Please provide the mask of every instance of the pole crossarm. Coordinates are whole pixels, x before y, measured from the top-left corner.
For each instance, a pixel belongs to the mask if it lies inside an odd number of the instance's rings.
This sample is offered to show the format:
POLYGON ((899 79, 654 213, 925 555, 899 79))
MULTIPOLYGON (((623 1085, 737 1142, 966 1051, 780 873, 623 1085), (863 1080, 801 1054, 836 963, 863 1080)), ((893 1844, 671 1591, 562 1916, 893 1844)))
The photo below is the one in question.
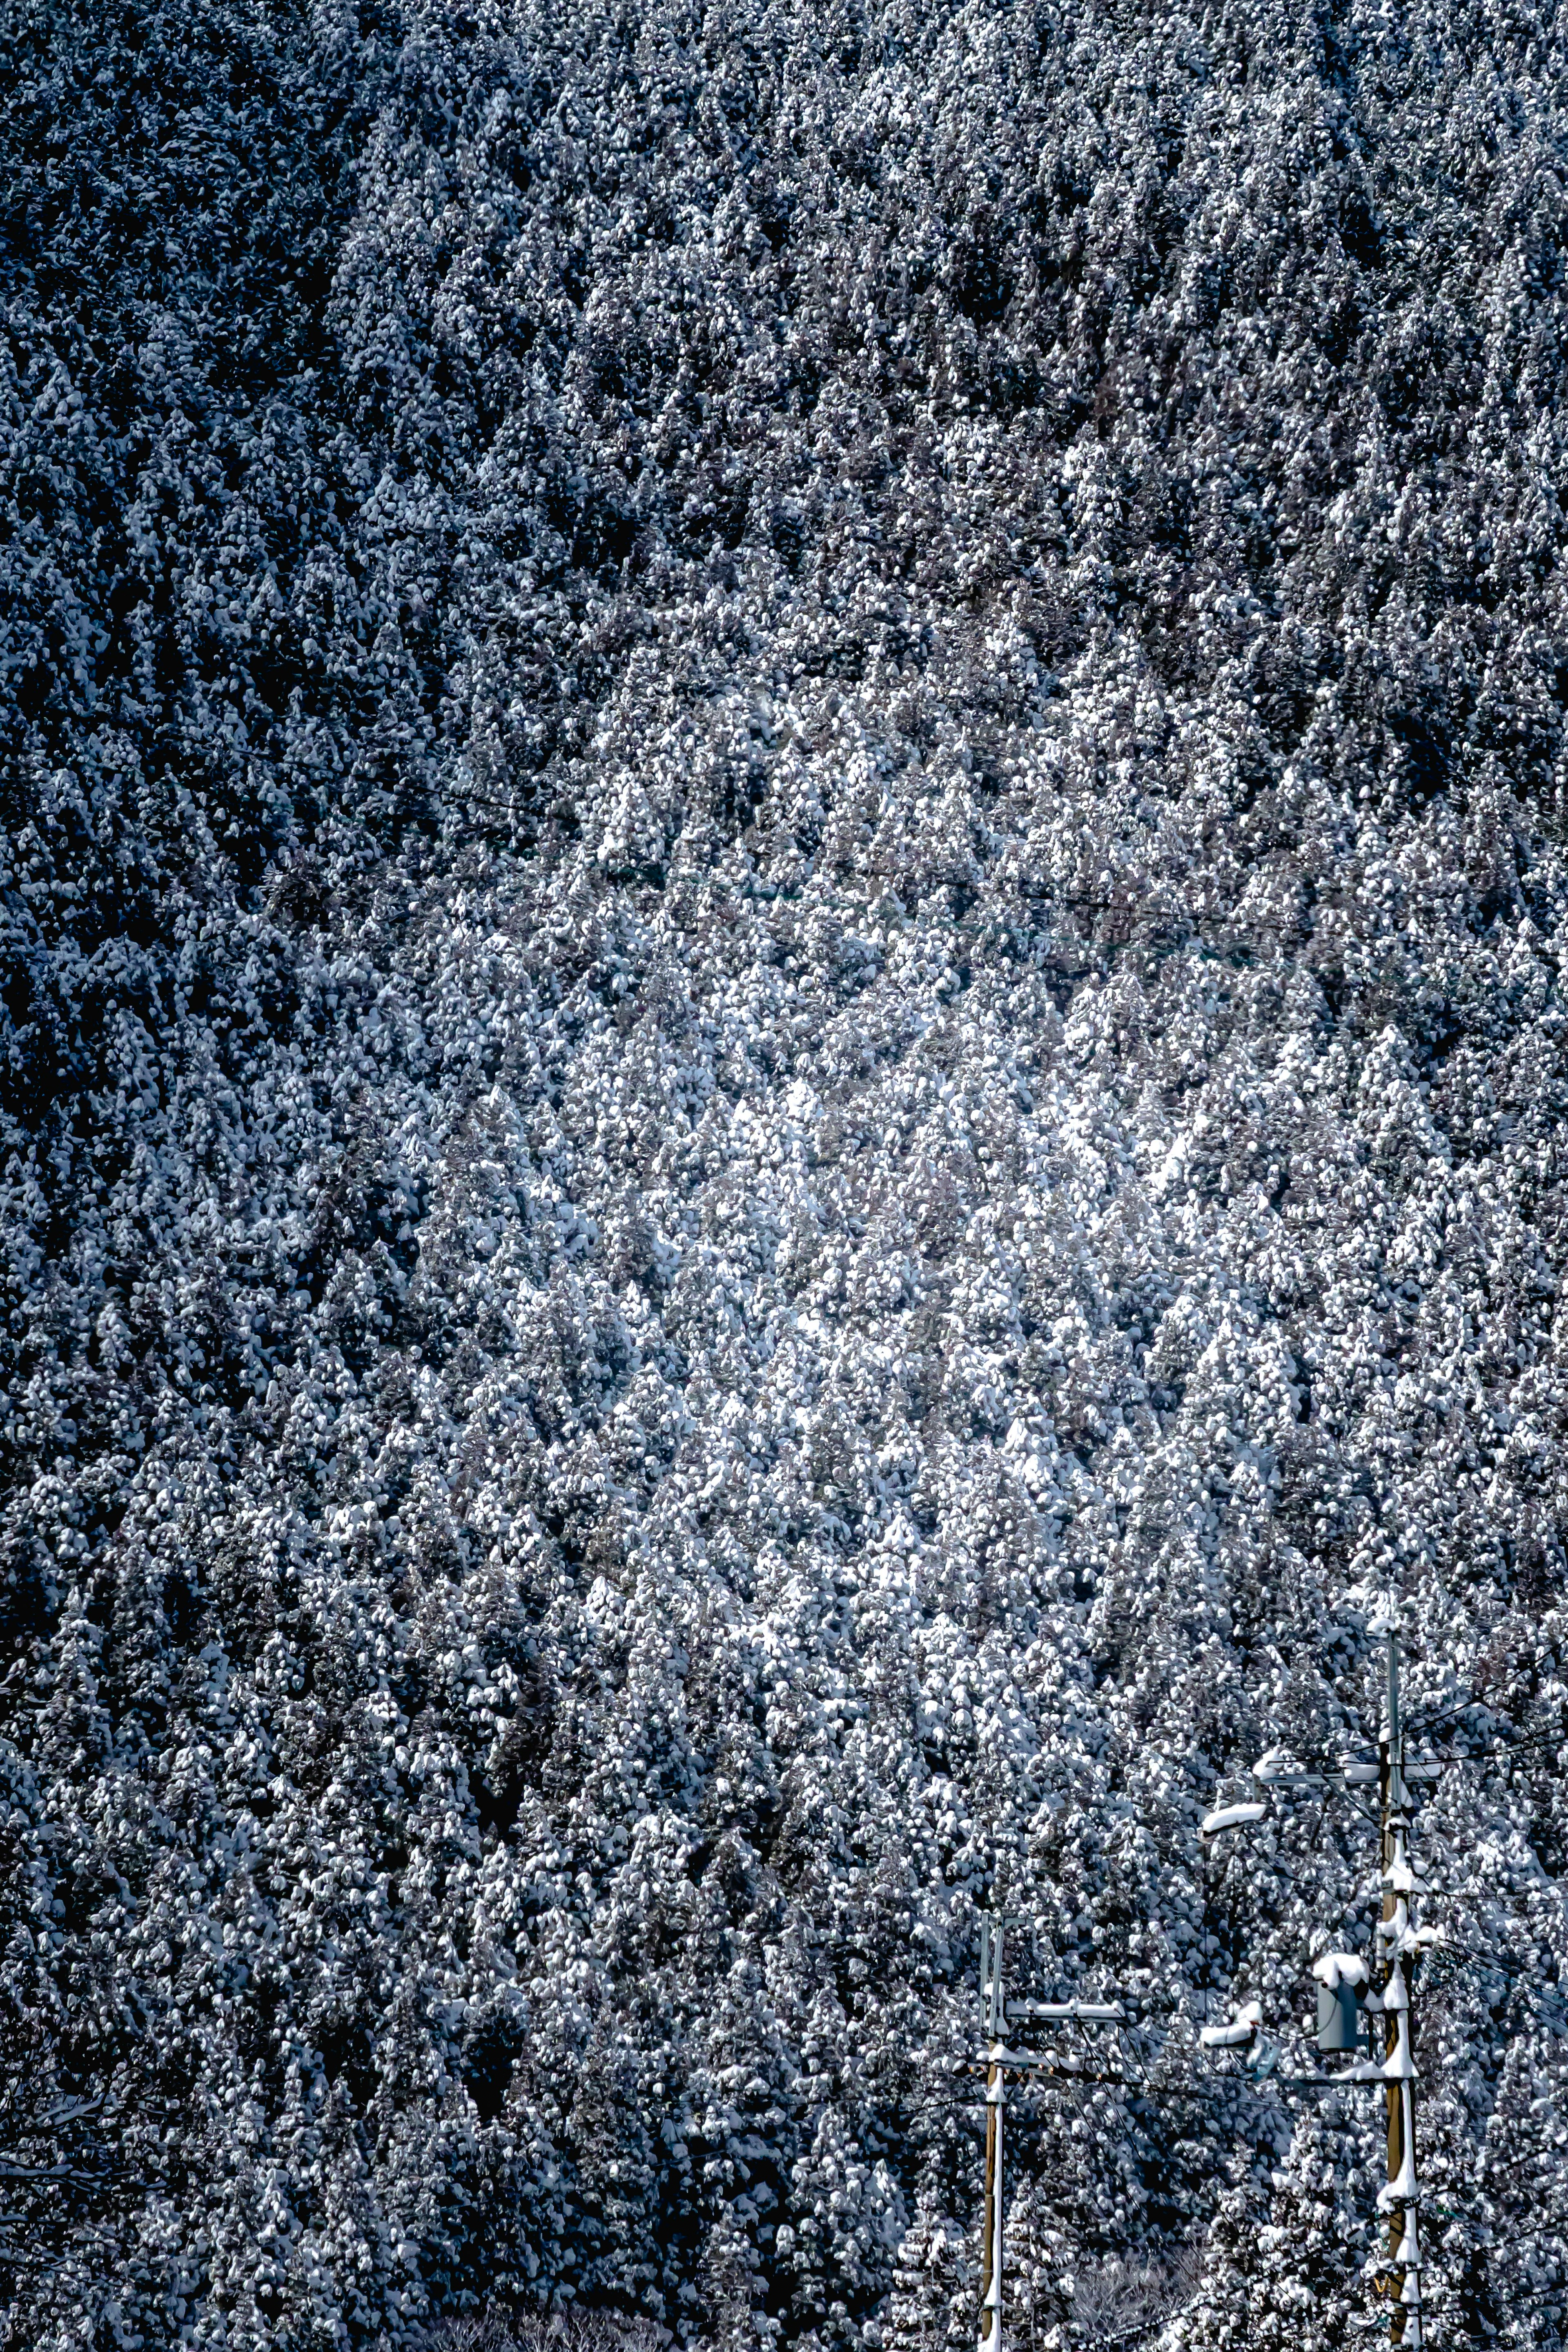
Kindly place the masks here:
POLYGON ((1098 2004, 1075 2000, 1058 2003, 1048 2003, 1031 2000, 1009 2001, 1005 2005, 1009 2022, 1035 2022, 1121 2023, 1125 2021, 1126 2012, 1121 2003, 1098 2004))
MULTIPOLYGON (((972 2071, 984 2071, 993 2066, 1001 2066, 1009 2072, 1057 2074, 1083 2079, 1083 2071, 1070 2063, 1047 2054, 998 2048, 981 2060, 971 2062, 972 2071)), ((1137 2077, 1128 2076, 1116 2078, 1136 2083, 1137 2077)))

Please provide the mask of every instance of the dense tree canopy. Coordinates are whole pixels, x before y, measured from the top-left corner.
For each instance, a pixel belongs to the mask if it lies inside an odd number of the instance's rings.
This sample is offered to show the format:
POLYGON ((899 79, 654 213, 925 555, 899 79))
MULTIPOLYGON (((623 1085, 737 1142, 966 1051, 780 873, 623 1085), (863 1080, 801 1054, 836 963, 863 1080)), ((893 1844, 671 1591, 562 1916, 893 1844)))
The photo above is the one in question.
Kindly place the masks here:
POLYGON ((1022 2341, 1338 2348, 1368 2305, 1382 2123, 1368 2096, 1196 2095, 1196 2027, 1237 1997, 1299 2026, 1314 1951, 1368 1932, 1379 1890, 1354 1814, 1280 1805, 1246 1848, 1205 1860, 1197 1825, 1271 1743, 1320 1756, 1376 1733, 1378 1598, 1404 1605, 1415 1709, 1453 1710, 1418 1833, 1447 1942, 1426 1966, 1421 2121, 1433 2318, 1447 2343, 1554 2344, 1568 2315, 1565 1607, 1568 820, 1565 405, 1568 40, 1555 13, 1488 0, 1286 4, 819 0, 5 0, 0 95, 0 2124, 6 2342, 37 2350, 402 2347, 471 2303, 638 2315, 687 2343, 914 2349, 972 2338, 976 1911, 1022 1912, 1034 1990, 1124 1991, 1152 2086, 1039 2087, 1018 2102, 1009 2248, 1022 2341))

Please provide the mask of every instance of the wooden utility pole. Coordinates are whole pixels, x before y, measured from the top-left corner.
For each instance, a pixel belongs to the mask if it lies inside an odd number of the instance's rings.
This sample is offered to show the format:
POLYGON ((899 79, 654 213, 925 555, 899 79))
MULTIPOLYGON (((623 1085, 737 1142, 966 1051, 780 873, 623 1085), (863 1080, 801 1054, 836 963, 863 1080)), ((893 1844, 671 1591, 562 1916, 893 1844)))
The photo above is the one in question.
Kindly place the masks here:
MULTIPOLYGON (((1373 1628, 1386 1643, 1384 1706, 1376 1767, 1348 1756, 1337 1770, 1294 1769, 1277 1748, 1254 1766, 1255 1778, 1279 1801, 1339 1790, 1347 1793, 1376 1778, 1379 1787, 1379 1851, 1383 1899, 1373 1972, 1354 1956, 1329 1953, 1313 1968, 1321 1983, 1319 2047, 1325 2052, 1348 2052, 1355 2043, 1354 2020, 1363 1985, 1367 2012, 1384 2019, 1384 2051, 1334 2075, 1283 2078, 1294 2088, 1334 2088, 1353 2083, 1383 2086, 1385 2099, 1387 2177, 1377 2201, 1388 2232, 1380 2293, 1390 2304, 1390 2341, 1394 2352, 1421 2352, 1424 2337, 1415 2131, 1414 1976, 1416 1960, 1432 1935, 1416 1927, 1414 1913, 1419 1886, 1410 1857, 1411 1800, 1408 1780, 1431 1779, 1440 1765, 1407 1762, 1399 1683, 1399 1636, 1391 1606, 1373 1628), (1335 2007, 1342 2003, 1350 2012, 1349 2027, 1335 2007)), ((1202 2029, 1203 2046, 1249 2051, 1255 2074, 1266 2072, 1278 2055, 1263 2037, 1260 2007, 1249 2002, 1229 2024, 1202 2029)), ((1201 1824, 1205 1844, 1224 1832, 1250 1827, 1265 1814, 1263 1803, 1221 1806, 1201 1824)))
POLYGON ((1002 2352, 1003 2167, 1004 2159, 1005 2014, 1004 1966, 1006 1918, 999 1916, 994 1922, 981 1919, 981 1997, 986 2042, 986 2109, 981 2296, 979 2314, 978 2352, 1002 2352))
POLYGON ((1378 1940, 1384 1960, 1384 2075, 1387 2120, 1387 2183, 1378 2201, 1387 2214, 1389 2265, 1385 2292, 1395 2303, 1390 2316, 1390 2343, 1404 2352, 1418 2352, 1423 2341, 1414 2112, 1415 2085, 1413 1985, 1415 1937, 1413 1913, 1415 1884, 1408 1852, 1409 1801, 1405 1777, 1404 1731, 1400 1704, 1397 1633, 1387 1627, 1385 1720, 1380 1746, 1380 1840, 1384 1897, 1378 1940))

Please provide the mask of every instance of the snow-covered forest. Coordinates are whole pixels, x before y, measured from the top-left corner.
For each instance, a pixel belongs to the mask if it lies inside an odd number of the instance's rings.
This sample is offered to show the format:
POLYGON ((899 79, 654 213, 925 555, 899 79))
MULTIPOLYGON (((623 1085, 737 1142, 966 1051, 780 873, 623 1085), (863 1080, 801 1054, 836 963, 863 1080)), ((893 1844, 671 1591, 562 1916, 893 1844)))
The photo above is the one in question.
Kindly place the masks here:
POLYGON ((401 2352, 464 2312, 619 2314, 678 2346, 922 2352, 973 2343, 980 2177, 978 1915, 1016 1912, 1021 1991, 1123 1999, 1148 2082, 1020 2086, 1009 2112, 1009 2352, 1097 2344, 1337 2352, 1374 2313, 1382 2102, 1252 2081, 1197 2032, 1250 2000, 1303 2072, 1316 1954, 1371 1948, 1377 1854, 1350 1807, 1279 1802, 1246 1838, 1199 1843, 1267 1748, 1324 1757, 1376 1736, 1382 1599, 1403 1606, 1412 1710, 1444 1713, 1415 1835, 1442 1942, 1421 1968, 1426 2344, 1548 2347, 1568 2330, 1568 1337, 1557 1307, 1568 1252, 1567 22, 1538 0, 4 0, 0 109, 0 2341, 18 2352, 401 2352))

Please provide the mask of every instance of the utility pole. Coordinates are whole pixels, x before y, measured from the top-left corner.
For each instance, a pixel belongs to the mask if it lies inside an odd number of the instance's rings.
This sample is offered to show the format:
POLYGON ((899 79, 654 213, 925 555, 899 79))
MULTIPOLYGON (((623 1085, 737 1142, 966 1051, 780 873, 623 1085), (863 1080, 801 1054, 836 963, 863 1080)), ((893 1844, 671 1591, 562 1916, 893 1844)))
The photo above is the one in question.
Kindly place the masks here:
POLYGON ((1005 1994, 1005 1940, 1007 1928, 1024 1924, 1017 1917, 1000 1915, 980 1920, 980 1986, 984 2051, 986 2128, 984 2185, 982 2272, 976 2352, 1003 2352, 1004 2134, 1006 2072, 1060 2074, 1066 2071, 1050 2056, 1007 2046, 1007 2024, 1094 2026, 1124 2022, 1125 2012, 1121 2003, 1008 2001, 1005 1994))
POLYGON ((1377 1938, 1384 1964, 1384 2079, 1387 2118, 1387 2183, 1378 2201, 1388 2216, 1389 2282, 1385 2292, 1396 2300, 1390 2316, 1390 2344, 1417 2352, 1423 2342, 1417 2184, 1414 2124, 1415 2085, 1413 1978, 1417 1945, 1413 1912, 1415 1881, 1409 1857, 1409 1799, 1405 1779, 1405 1743, 1400 1705, 1398 1633, 1391 1622, 1385 1628, 1386 1654, 1385 1721, 1380 1746, 1380 1837, 1384 1900, 1377 1938))
POLYGON ((986 2039, 986 2127, 984 2183, 982 2276, 977 2352, 1002 2352, 1003 2187, 1005 2055, 1005 1937, 1009 1920, 1000 1914, 994 1922, 982 1918, 980 1969, 983 2024, 986 2039))
MULTIPOLYGON (((1313 1966, 1320 1983, 1319 2048, 1348 2053, 1356 2044, 1359 2008, 1384 2019, 1384 2052, 1333 2075, 1279 2077, 1292 2088, 1329 2088, 1353 2083, 1384 2085, 1386 2108, 1386 2179, 1376 2201, 1388 2224, 1382 2294, 1390 2301, 1390 2342, 1395 2352, 1420 2352, 1424 2342, 1415 2134, 1414 1970, 1433 1933, 1415 1926, 1415 1898, 1421 1890, 1412 1863, 1409 1778, 1429 1779, 1439 1766, 1407 1763, 1399 1684, 1399 1633, 1391 1610, 1373 1628, 1385 1638, 1385 1689, 1376 1767, 1346 1758, 1337 1771, 1300 1771, 1274 1749, 1253 1769, 1256 1780, 1277 1797, 1351 1791, 1376 1779, 1379 1789, 1379 1853, 1383 1902, 1376 1937, 1379 1983, 1373 1987, 1364 1962, 1343 1953, 1326 1954, 1313 1966)), ((1263 2037, 1260 2007, 1250 2002, 1226 2026, 1204 2028, 1199 2038, 1204 2047, 1246 2050, 1256 2075, 1269 2072, 1279 2054, 1263 2037)), ((1222 1832, 1253 1826, 1268 1808, 1250 1802, 1222 1807, 1207 1816, 1201 1828, 1205 1843, 1222 1832)))

